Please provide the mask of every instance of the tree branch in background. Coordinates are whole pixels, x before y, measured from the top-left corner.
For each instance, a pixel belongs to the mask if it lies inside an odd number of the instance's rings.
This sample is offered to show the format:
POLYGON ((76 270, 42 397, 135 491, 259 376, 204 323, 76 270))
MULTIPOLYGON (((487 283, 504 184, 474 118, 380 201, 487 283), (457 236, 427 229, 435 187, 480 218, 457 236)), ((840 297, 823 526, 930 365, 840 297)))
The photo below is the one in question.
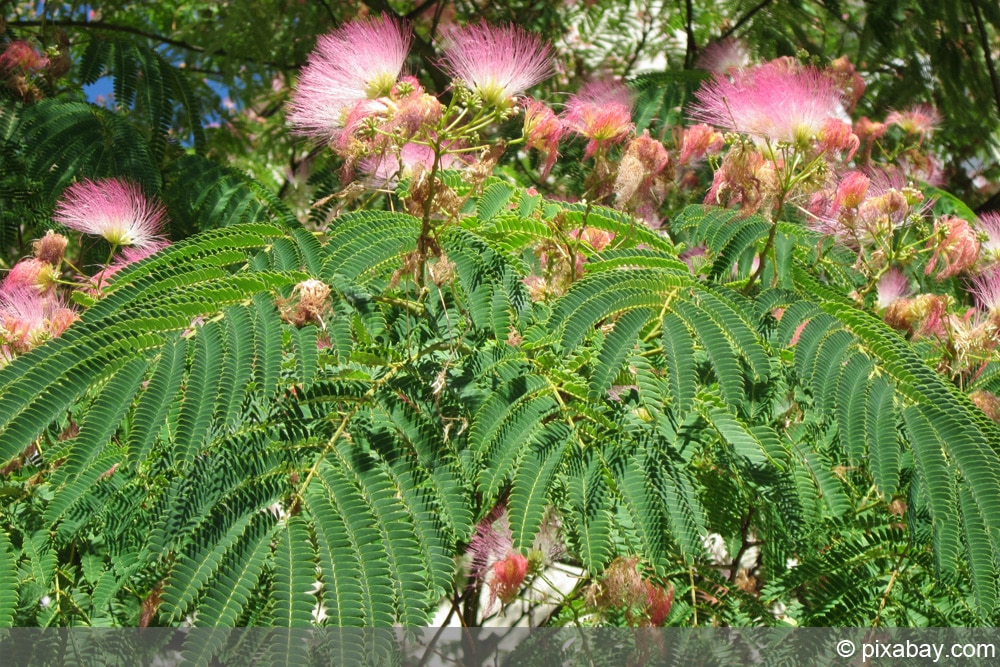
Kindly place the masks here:
POLYGON ((692 69, 697 49, 695 42, 693 27, 693 0, 686 0, 686 43, 685 52, 684 69, 692 69))
POLYGON ((1000 82, 992 56, 989 39, 979 6, 978 0, 971 0, 979 34, 981 47, 983 51, 991 83, 995 103, 997 108, 998 116, 1000 116, 1000 82))
POLYGON ((723 39, 731 35, 738 30, 745 24, 759 11, 763 9, 774 0, 763 0, 759 4, 753 7, 728 29, 721 34, 720 39, 723 39))
MULTIPOLYGON (((6 26, 19 27, 43 27, 50 26, 83 28, 89 30, 93 30, 126 33, 146 38, 171 46, 196 53, 224 57, 228 57, 228 53, 221 49, 210 52, 204 47, 143 30, 134 27, 96 21, 85 21, 69 19, 48 19, 46 20, 18 20, 7 22, 6 26)), ((271 61, 258 61, 250 59, 243 59, 258 64, 283 69, 299 69, 299 64, 280 63, 271 61)))

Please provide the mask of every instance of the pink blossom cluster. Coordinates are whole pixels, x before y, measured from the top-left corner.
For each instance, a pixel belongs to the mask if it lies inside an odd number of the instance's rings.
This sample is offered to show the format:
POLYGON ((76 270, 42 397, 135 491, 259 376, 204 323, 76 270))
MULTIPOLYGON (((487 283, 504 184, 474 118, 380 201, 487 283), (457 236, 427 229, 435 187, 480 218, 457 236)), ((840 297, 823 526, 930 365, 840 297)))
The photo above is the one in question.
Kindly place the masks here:
POLYGON ((745 134, 764 144, 784 143, 799 148, 809 147, 817 142, 828 152, 848 152, 848 160, 858 146, 858 139, 841 117, 844 113, 843 94, 834 79, 825 72, 812 67, 803 67, 785 58, 765 64, 733 71, 726 75, 718 74, 695 93, 697 101, 691 113, 693 119, 730 131, 745 134))
POLYGON ((558 536, 559 526, 553 515, 549 514, 543 522, 527 556, 513 547, 513 536, 506 508, 499 504, 480 522, 468 548, 473 574, 490 588, 490 597, 488 607, 492 607, 498 599, 502 604, 508 604, 514 600, 523 586, 528 574, 538 572, 562 553, 563 548, 558 536))
POLYGON ((9 42, 4 50, 0 55, 0 75, 10 76, 15 74, 26 75, 34 74, 45 68, 49 63, 48 57, 37 51, 29 42, 22 40, 14 40, 9 42))
POLYGON ((62 296, 56 289, 59 272, 68 240, 62 235, 50 231, 34 244, 34 256, 20 261, 11 268, 0 283, 0 366, 5 365, 17 355, 25 353, 47 339, 59 336, 77 317, 76 312, 67 306, 62 296))
POLYGON ((674 596, 674 588, 669 585, 661 585, 643 576, 639 566, 639 557, 618 557, 609 565, 599 583, 595 583, 586 591, 588 605, 600 611, 615 609, 624 611, 626 619, 630 625, 644 627, 659 627, 665 623, 671 610, 674 596))

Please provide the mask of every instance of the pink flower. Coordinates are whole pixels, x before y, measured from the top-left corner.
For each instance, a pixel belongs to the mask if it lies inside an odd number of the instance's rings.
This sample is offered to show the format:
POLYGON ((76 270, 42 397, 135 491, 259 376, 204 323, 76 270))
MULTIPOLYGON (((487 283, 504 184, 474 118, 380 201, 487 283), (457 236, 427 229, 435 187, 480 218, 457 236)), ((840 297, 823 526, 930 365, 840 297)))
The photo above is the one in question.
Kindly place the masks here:
POLYGON ((976 262, 979 252, 979 243, 975 232, 966 220, 952 216, 944 216, 936 222, 934 230, 935 234, 928 242, 928 247, 935 250, 925 269, 925 275, 931 275, 939 259, 943 261, 943 266, 936 277, 940 280, 954 276, 968 269, 976 262))
POLYGON ((56 233, 52 230, 48 230, 43 237, 34 241, 32 246, 35 257, 41 261, 57 267, 61 264, 69 240, 63 235, 56 233))
POLYGON ((894 111, 887 116, 885 125, 896 125, 909 134, 919 135, 921 142, 941 123, 941 116, 931 105, 916 105, 903 112, 894 111))
POLYGON ((981 249, 984 255, 993 260, 1000 260, 1000 213, 992 212, 983 213, 979 218, 980 227, 986 234, 988 238, 981 243, 981 249))
POLYGON ((453 28, 445 36, 443 48, 445 69, 468 88, 477 93, 486 105, 505 108, 510 104, 509 100, 552 74, 551 49, 536 36, 513 25, 492 26, 483 21, 465 26, 453 28))
POLYGON ((0 339, 11 352, 24 353, 51 337, 59 336, 77 317, 73 310, 65 307, 60 297, 55 294, 44 296, 34 289, 29 287, 20 286, 0 293, 0 339))
POLYGON ((974 278, 970 290, 973 295, 984 310, 994 313, 1000 312, 1000 268, 995 268, 974 278))
POLYGON ((27 42, 23 40, 14 40, 9 43, 4 51, 0 55, 0 71, 6 76, 16 73, 23 74, 32 74, 46 67, 49 61, 47 57, 36 50, 27 42))
POLYGON ((558 145, 563 133, 563 127, 555 113, 542 102, 533 99, 528 101, 525 111, 523 134, 526 139, 526 147, 539 151, 546 158, 540 174, 541 180, 547 178, 558 155, 558 145))
POLYGON ((66 189, 55 210, 54 219, 68 228, 90 234, 102 236, 114 246, 130 246, 145 247, 162 242, 161 232, 165 221, 166 212, 162 204, 146 198, 137 184, 128 181, 113 178, 97 181, 85 180, 72 185, 66 189))
POLYGON ((345 115, 360 102, 384 97, 390 93, 399 76, 409 50, 412 35, 409 26, 384 16, 354 20, 321 37, 302 71, 297 88, 291 99, 289 121, 299 133, 328 140, 338 134, 345 124, 345 115))
POLYGON ((719 152, 724 145, 724 136, 707 124, 701 123, 685 128, 684 127, 679 162, 684 165, 701 160, 706 154, 719 152))
POLYGON ((599 253, 615 239, 615 233, 593 227, 586 227, 584 228, 571 230, 568 235, 572 238, 581 240, 599 253))
POLYGON ((780 185, 774 163, 766 158, 754 148, 739 144, 727 154, 724 160, 713 176, 713 182, 704 200, 705 204, 716 204, 724 206, 732 206, 739 205, 744 215, 749 215, 771 204, 779 189, 780 185))
POLYGON ((909 281, 900 269, 894 267, 885 273, 879 280, 877 287, 877 304, 879 309, 884 309, 909 295, 909 281))
POLYGON ((618 201, 623 204, 635 196, 639 203, 650 203, 653 198, 652 188, 654 180, 668 165, 669 156, 663 144, 649 135, 648 130, 644 130, 643 134, 634 138, 628 145, 619 165, 614 187, 618 201))
POLYGON ((831 62, 830 71, 832 77, 841 91, 845 100, 849 101, 847 112, 852 113, 858 102, 863 95, 866 88, 865 81, 856 71, 853 65, 845 55, 831 62))
POLYGON ((674 588, 671 586, 667 588, 662 587, 645 580, 644 585, 646 594, 645 623, 652 627, 659 627, 665 622, 671 609, 674 596, 674 588))
POLYGON ((860 140, 852 131, 850 125, 838 119, 830 118, 825 122, 822 130, 818 136, 820 143, 820 149, 825 152, 836 153, 847 151, 845 162, 852 158, 860 146, 860 140))
POLYGON ((570 98, 564 111, 563 120, 566 127, 590 140, 586 148, 584 158, 590 158, 598 149, 602 150, 625 139, 632 131, 634 126, 631 120, 631 102, 628 90, 623 83, 615 80, 604 80, 588 83, 575 95, 570 98))
POLYGON ((551 49, 540 38, 513 25, 501 26, 491 26, 483 22, 455 28, 447 32, 443 46, 445 68, 453 77, 462 81, 466 87, 477 93, 486 105, 501 108, 508 107, 511 99, 552 74, 551 49))
POLYGON ((20 261, 11 268, 0 284, 0 294, 11 293, 22 288, 29 288, 38 292, 44 291, 53 286, 56 277, 52 265, 35 258, 27 258, 20 261))
POLYGON ((390 96, 396 107, 391 119, 390 125, 392 129, 402 134, 404 138, 408 139, 412 137, 422 128, 431 126, 439 120, 443 112, 443 108, 439 100, 434 96, 426 93, 423 88, 413 76, 406 76, 401 79, 394 88, 390 96))
POLYGON ((745 45, 734 37, 726 37, 707 45, 699 56, 696 62, 696 67, 709 72, 723 74, 745 67, 749 62, 749 54, 745 45))
POLYGON ((528 559, 522 554, 512 551, 504 559, 493 564, 493 576, 490 582, 491 596, 497 598, 504 604, 508 604, 515 598, 523 583, 528 569, 528 559))
POLYGON ((763 140, 786 142, 800 146, 808 143, 821 134, 831 119, 837 119, 842 109, 841 95, 831 77, 812 67, 794 67, 783 61, 773 61, 766 64, 732 73, 731 78, 718 74, 696 92, 697 102, 691 114, 694 119, 725 129, 750 135, 763 140))
POLYGON ((838 186, 835 201, 835 207, 844 206, 850 208, 855 208, 859 206, 864 199, 871 181, 869 177, 858 171, 852 171, 845 174, 838 186))
POLYGON ((854 130, 861 140, 865 142, 876 140, 880 138, 885 134, 887 124, 875 121, 871 121, 868 117, 864 116, 856 122, 854 130))

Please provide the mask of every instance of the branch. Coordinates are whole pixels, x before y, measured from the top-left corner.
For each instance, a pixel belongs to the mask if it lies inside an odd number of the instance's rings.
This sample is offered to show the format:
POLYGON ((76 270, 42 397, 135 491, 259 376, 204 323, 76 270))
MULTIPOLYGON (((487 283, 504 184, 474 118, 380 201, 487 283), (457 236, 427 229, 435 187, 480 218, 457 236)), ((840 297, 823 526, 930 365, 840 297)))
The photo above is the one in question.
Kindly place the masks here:
POLYGON ((693 0, 686 0, 686 44, 684 65, 684 69, 690 69, 694 63, 694 58, 696 51, 696 47, 693 29, 693 0))
POLYGON ((759 4, 752 8, 731 27, 720 35, 720 39, 723 39, 731 35, 739 29, 752 18, 754 14, 763 9, 774 0, 762 0, 759 4))
POLYGON ((979 6, 978 0, 971 0, 972 5, 978 29, 981 44, 990 78, 995 103, 997 107, 998 115, 1000 115, 1000 81, 992 57, 989 40, 979 6))
POLYGON ((412 20, 423 13, 431 6, 441 1, 439 0, 425 0, 424 2, 416 6, 403 17, 408 20, 412 20))
MULTIPOLYGON (((101 21, 85 21, 70 19, 53 19, 49 20, 20 20, 7 22, 7 26, 20 27, 44 27, 48 26, 73 27, 131 34, 160 42, 178 48, 201 54, 225 57, 229 55, 222 49, 210 52, 204 47, 129 26, 109 23, 101 21)), ((282 69, 297 69, 300 65, 247 59, 252 62, 282 69)))

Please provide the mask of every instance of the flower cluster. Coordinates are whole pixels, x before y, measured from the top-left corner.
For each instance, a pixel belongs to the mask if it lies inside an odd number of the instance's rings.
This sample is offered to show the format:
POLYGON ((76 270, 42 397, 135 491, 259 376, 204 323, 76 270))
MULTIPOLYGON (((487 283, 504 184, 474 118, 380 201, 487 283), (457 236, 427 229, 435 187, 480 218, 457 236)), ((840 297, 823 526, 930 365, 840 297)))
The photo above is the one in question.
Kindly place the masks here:
POLYGON ((660 585, 642 576, 639 569, 639 559, 635 557, 627 558, 619 557, 608 566, 601 580, 588 588, 587 593, 588 605, 600 611, 618 610, 624 613, 626 621, 633 626, 661 627, 668 617, 671 609, 674 595, 673 587, 660 585))
POLYGON ((558 537, 559 526, 554 516, 549 513, 536 536, 531 549, 526 555, 514 549, 512 533, 506 508, 499 504, 477 527, 476 533, 470 542, 468 551, 471 558, 472 571, 479 581, 487 583, 490 593, 488 607, 492 607, 498 599, 503 604, 508 604, 516 598, 529 574, 537 574, 560 555, 563 549, 558 537))
POLYGON ((763 143, 774 144, 783 143, 802 148, 820 140, 829 150, 855 150, 857 139, 841 119, 844 107, 841 92, 834 79, 816 68, 799 66, 787 60, 778 60, 763 65, 738 70, 728 75, 717 75, 696 93, 697 103, 691 113, 693 119, 731 131, 748 135, 763 143))
MULTIPOLYGON (((17 262, 0 282, 0 365, 28 351, 49 338, 58 336, 78 318, 76 311, 69 306, 60 285, 74 286, 99 297, 113 275, 130 264, 150 256, 170 244, 163 235, 167 210, 158 202, 145 196, 139 186, 127 180, 112 178, 95 181, 85 180, 67 187, 56 206, 52 220, 72 230, 103 237, 111 245, 112 255, 94 276, 79 275, 83 283, 63 279, 64 256, 71 240, 51 230, 33 243, 33 256, 17 262)), ((71 263, 65 262, 73 271, 77 270, 71 263)))
POLYGON ((25 353, 47 339, 59 336, 77 317, 76 311, 67 306, 65 301, 56 288, 60 269, 68 240, 62 235, 50 231, 33 245, 34 252, 33 257, 23 259, 12 267, 0 283, 0 366, 6 365, 16 355, 25 353))

